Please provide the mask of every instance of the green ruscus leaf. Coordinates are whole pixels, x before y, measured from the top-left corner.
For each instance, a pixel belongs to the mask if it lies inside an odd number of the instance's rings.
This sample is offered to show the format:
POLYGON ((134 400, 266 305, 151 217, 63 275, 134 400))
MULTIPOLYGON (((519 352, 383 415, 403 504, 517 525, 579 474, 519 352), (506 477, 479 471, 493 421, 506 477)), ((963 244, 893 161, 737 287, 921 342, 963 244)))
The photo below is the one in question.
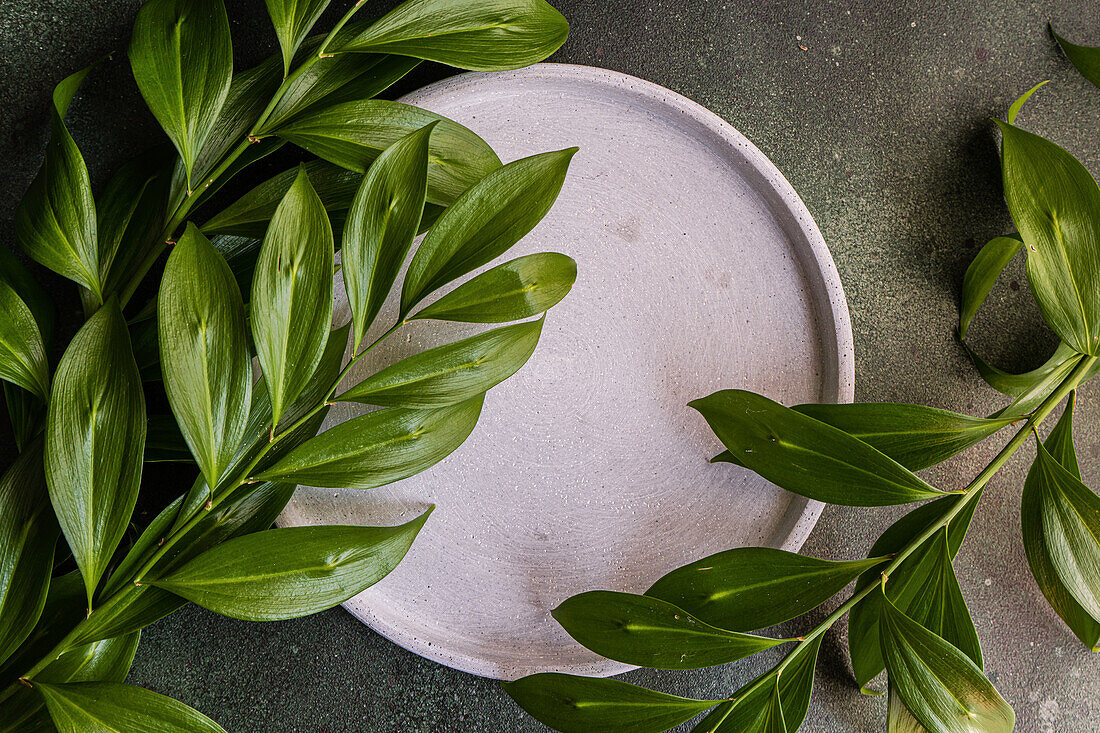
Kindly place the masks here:
POLYGON ((1064 149, 1045 139, 1008 123, 997 121, 1003 133, 1002 154, 1003 184, 1008 207, 1027 252, 1027 274, 1030 286, 1046 321, 1063 340, 1079 352, 1091 355, 1100 354, 1100 188, 1085 167, 1064 149))
POLYGON ((604 679, 544 672, 501 684, 503 689, 521 707, 539 721, 562 733, 660 733, 676 726, 717 705, 720 700, 696 700, 662 693, 612 679, 604 679))
POLYGON ((114 682, 91 682, 60 684, 46 684, 38 682, 35 686, 45 700, 51 717, 60 733, 110 733, 114 731, 141 731, 145 733, 225 733, 223 728, 207 717, 180 702, 137 686, 114 682))
POLYGON ((292 61, 298 48, 329 3, 329 0, 266 0, 266 5, 278 38, 282 54, 284 77, 289 75, 292 61))
POLYGON ((865 442, 912 471, 923 469, 937 464, 976 444, 1014 421, 1013 417, 979 418, 921 405, 897 403, 850 403, 846 404, 806 404, 792 407, 796 411, 837 428, 865 442))
POLYGON ((544 60, 565 42, 570 27, 564 17, 544 0, 484 0, 459 4, 446 0, 409 0, 366 28, 345 29, 333 45, 334 52, 366 52, 405 55, 475 71, 502 71, 524 67, 544 60))
POLYGON ((437 123, 433 122, 401 139, 386 149, 368 169, 351 207, 343 234, 342 271, 354 323, 353 348, 357 350, 394 284, 418 230, 425 203, 430 136, 437 123))
POLYGON ((15 215, 15 228, 17 240, 28 256, 57 273, 85 287, 101 300, 103 295, 101 266, 97 242, 96 211, 86 164, 75 142, 64 125, 63 119, 73 96, 90 69, 85 69, 66 78, 54 89, 51 119, 51 133, 43 164, 27 191, 15 215))
POLYGON ((243 301, 239 288, 226 261, 194 226, 190 224, 168 259, 161 283, 158 300, 158 322, 161 365, 166 393, 181 430, 209 486, 216 487, 244 435, 252 389, 251 357, 243 301))
POLYGON ((402 291, 401 311, 404 316, 428 294, 504 253, 537 225, 550 209, 562 187, 570 162, 578 148, 540 154, 512 162, 486 176, 468 190, 445 211, 424 237, 409 266, 402 291))
POLYGON ((1094 85, 1100 87, 1100 47, 1091 47, 1074 44, 1055 32, 1052 26, 1051 30, 1063 52, 1079 72, 1094 85))
POLYGON ((516 373, 533 354, 543 328, 543 318, 490 330, 456 342, 433 348, 407 358, 378 372, 335 398, 340 401, 352 401, 382 406, 425 408, 441 407, 462 402, 482 394, 516 373))
POLYGON ((430 510, 413 520, 397 527, 326 526, 274 529, 243 536, 214 547, 171 573, 151 583, 215 612, 238 619, 257 621, 283 620, 313 614, 339 604, 382 579, 398 565, 431 512, 430 510))
POLYGON ((218 117, 229 90, 233 69, 233 53, 228 20, 223 0, 150 0, 143 5, 136 18, 129 48, 129 57, 134 78, 149 108, 177 149, 184 164, 190 189, 192 185, 191 174, 196 160, 218 117))
POLYGON ((569 598, 551 612, 553 616, 572 638, 590 650, 604 657, 627 664, 658 669, 696 669, 729 663, 790 641, 729 631, 707 624, 677 606, 654 597, 609 591, 589 591, 569 598))
POLYGON ((129 523, 138 493, 146 432, 145 403, 138 371, 132 354, 128 334, 117 302, 112 299, 89 319, 72 340, 58 366, 48 409, 45 450, 45 472, 52 504, 85 583, 90 608, 95 589, 129 523))
POLYGON ((53 514, 42 468, 42 447, 39 439, 21 453, 0 479, 0 665, 24 642, 40 617, 47 597, 59 527, 53 514))
POLYGON ((367 99, 315 106, 293 117, 272 133, 330 162, 358 173, 364 173, 373 161, 393 143, 433 122, 438 123, 431 136, 427 180, 427 200, 434 204, 449 205, 469 187, 501 166, 496 153, 475 133, 458 123, 426 110, 392 101, 367 99))
POLYGON ((14 288, 5 281, 0 278, 0 356, 0 380, 5 380, 30 392, 43 401, 49 397, 49 371, 44 340, 33 313, 14 288))
POLYGON ((806 497, 830 503, 853 506, 879 506, 912 502, 944 495, 895 461, 866 443, 836 428, 783 406, 755 393, 739 390, 723 390, 688 404, 699 411, 738 463, 783 488, 806 497))
POLYGON ((970 658, 942 638, 899 611, 887 598, 883 597, 883 612, 880 616, 880 639, 890 681, 904 705, 925 729, 946 733, 1008 733, 1014 727, 1014 712, 970 658))
POLYGON ((522 319, 544 312, 558 303, 569 293, 577 275, 577 263, 571 258, 560 253, 544 252, 520 257, 497 266, 478 275, 414 314, 409 319, 434 319, 450 321, 484 323, 498 323, 522 319))
POLYGON ((964 277, 960 310, 959 338, 965 338, 970 324, 989 293, 998 277, 1023 246, 1023 241, 1017 236, 1011 235, 994 238, 984 245, 967 269, 964 277))
POLYGON ((391 408, 375 411, 336 425, 290 452, 271 467, 255 476, 257 480, 288 481, 312 486, 365 489, 375 488, 416 474, 434 465, 458 448, 471 433, 481 412, 483 396, 444 408, 423 410, 419 409, 391 408))
POLYGON ((297 177, 276 211, 267 232, 255 270, 250 304, 252 313, 263 315, 252 319, 252 329, 257 353, 268 386, 273 413, 273 425, 277 425, 286 407, 300 394, 313 374, 324 352, 332 317, 334 242, 328 216, 304 169, 300 169, 297 177))
POLYGON ((829 561, 771 548, 745 547, 720 552, 669 572, 646 591, 646 595, 672 603, 705 622, 724 629, 748 631, 769 627, 795 618, 815 608, 839 592, 863 572, 882 563, 882 557, 851 561, 829 561))

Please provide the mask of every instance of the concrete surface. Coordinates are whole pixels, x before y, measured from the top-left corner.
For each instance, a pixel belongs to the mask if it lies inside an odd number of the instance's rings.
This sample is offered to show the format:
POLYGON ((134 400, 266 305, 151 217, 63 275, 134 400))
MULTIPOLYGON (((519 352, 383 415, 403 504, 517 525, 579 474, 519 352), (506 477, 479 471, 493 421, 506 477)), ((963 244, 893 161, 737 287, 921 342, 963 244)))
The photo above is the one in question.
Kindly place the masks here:
MULTIPOLYGON (((771 157, 804 197, 837 261, 850 303, 857 350, 857 399, 913 401, 985 414, 1003 401, 982 384, 952 335, 962 273, 981 243, 1011 227, 1001 200, 995 145, 988 119, 1040 79, 1054 79, 1025 109, 1020 124, 1055 139, 1100 172, 1100 92, 1076 76, 1045 30, 1048 19, 1081 41, 1100 45, 1100 14, 1095 0, 964 2, 802 0, 798 2, 664 0, 626 5, 599 0, 557 0, 572 25, 572 38, 554 60, 604 66, 646 78, 693 98, 727 118, 771 157)), ((264 625, 230 621, 191 607, 146 630, 130 680, 181 699, 216 718, 230 731, 541 731, 494 684, 427 663, 377 637, 339 608, 299 621, 264 625)), ((1017 710, 1019 731, 1089 731, 1099 729, 1100 661, 1083 649, 1047 608, 1028 573, 1018 533, 1019 492, 1031 450, 1027 448, 990 486, 956 568, 982 638, 990 677, 1017 710)), ((39 163, 52 83, 104 54, 124 48, 138 0, 6 0, 0 7, 0 176, 0 241, 10 247, 13 209, 39 163)), ((124 62, 114 60, 74 105, 72 128, 99 182, 110 167, 158 134, 138 102, 124 62)), ((1016 267, 974 327, 976 345, 1007 368, 1035 367, 1053 346, 1016 267)), ((843 628, 835 628, 824 645, 814 701, 803 731, 881 731, 885 702, 861 696, 851 683, 843 628)), ((804 551, 822 557, 860 556, 900 510, 827 509, 804 551)), ((725 696, 770 660, 694 673, 633 672, 628 679, 686 695, 725 696)), ((240 64, 254 61, 276 47, 260 0, 231 0, 229 9, 240 64)), ((1090 385, 1080 396, 1077 440, 1087 481, 1100 479, 1100 391, 1090 385)), ((992 456, 998 446, 989 444, 928 474, 946 488, 960 486, 992 456)), ((448 73, 436 67, 417 74, 416 85, 448 73)), ((790 625, 795 632, 813 619, 790 625)))

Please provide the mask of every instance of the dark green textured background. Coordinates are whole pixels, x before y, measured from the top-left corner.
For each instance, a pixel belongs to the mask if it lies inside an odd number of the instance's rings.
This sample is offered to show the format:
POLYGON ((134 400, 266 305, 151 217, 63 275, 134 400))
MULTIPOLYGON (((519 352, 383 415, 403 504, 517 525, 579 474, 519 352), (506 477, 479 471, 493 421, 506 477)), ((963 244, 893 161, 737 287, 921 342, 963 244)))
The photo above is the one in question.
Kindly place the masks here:
MULTIPOLYGON (((857 399, 915 401, 979 414, 1003 404, 978 378, 952 334, 962 273, 981 243, 1012 228, 1001 200, 995 141, 988 120, 1040 79, 1054 80, 1028 105, 1019 122, 1067 146, 1095 172, 1100 170, 1100 92, 1076 76, 1044 28, 1049 19, 1079 41, 1100 45, 1100 7, 1095 0, 977 3, 862 0, 786 2, 668 0, 623 4, 597 0, 558 0, 572 27, 571 39, 554 60, 609 67, 657 82, 712 108, 750 138, 775 162, 802 195, 831 248, 848 294, 856 343, 857 399)), ((146 631, 130 681, 177 697, 218 719, 229 731, 543 731, 513 706, 496 684, 439 667, 389 644, 338 608, 311 618, 276 624, 247 624, 189 607, 146 631)), ((1018 534, 1018 501, 1030 447, 991 483, 957 567, 981 637, 990 677, 1017 711, 1020 732, 1100 730, 1100 659, 1083 650, 1045 605, 1027 570, 1018 534)), ((0 9, 0 241, 12 247, 11 214, 41 160, 51 86, 67 73, 125 46, 138 0, 3 0, 0 9)), ((119 56, 94 77, 72 108, 71 126, 97 181, 131 153, 160 139, 119 56)), ((1035 367, 1053 347, 1016 265, 974 327, 976 345, 1010 369, 1035 367)), ((885 702, 861 696, 850 681, 842 626, 825 638, 815 698, 804 731, 881 731, 885 702)), ((900 510, 828 509, 804 549, 826 558, 860 556, 900 510)), ((635 672, 626 678, 685 695, 724 697, 770 661, 766 656, 751 663, 696 673, 635 672)), ((239 69, 275 49, 261 0, 229 0, 239 69)), ((1086 480, 1100 481, 1100 391, 1090 386, 1079 398, 1078 442, 1086 480)), ((997 449, 990 444, 931 472, 931 479, 950 489, 961 486, 997 449)), ((418 71, 414 86, 450 73, 436 66, 418 71)), ((56 289, 72 324, 74 301, 64 285, 56 289)), ((349 0, 333 0, 340 13, 349 0)))

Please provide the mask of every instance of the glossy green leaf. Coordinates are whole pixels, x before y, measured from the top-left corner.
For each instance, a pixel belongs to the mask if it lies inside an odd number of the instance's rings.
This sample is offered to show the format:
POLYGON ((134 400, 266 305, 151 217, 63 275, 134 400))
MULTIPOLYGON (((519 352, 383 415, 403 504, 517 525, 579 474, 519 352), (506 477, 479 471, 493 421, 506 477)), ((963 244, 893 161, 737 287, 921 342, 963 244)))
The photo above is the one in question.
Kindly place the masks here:
POLYGON ((265 314, 263 318, 253 319, 252 328, 257 354, 267 382, 273 413, 273 422, 277 425, 286 407, 296 399, 313 374, 324 352, 333 313, 334 241, 327 214, 305 171, 301 169, 275 213, 264 241, 254 275, 250 305, 253 311, 265 314))
POLYGON ((991 418, 979 418, 915 404, 891 403, 853 403, 849 404, 806 404, 792 407, 796 411, 837 428, 867 443, 910 470, 915 471, 938 464, 983 440, 1014 421, 1013 417, 991 418))
POLYGON ((385 150, 368 169, 351 207, 343 236, 342 271, 354 325, 352 346, 356 351, 384 303, 397 277, 418 230, 425 203, 430 136, 437 123, 433 122, 401 139, 385 150))
POLYGON ((1023 107, 1035 92, 1048 83, 1049 79, 1038 83, 1014 101, 1010 106, 1006 114, 1006 118, 1009 124, 1014 124, 1019 113, 1023 107))
POLYGON ((1073 438, 1073 420, 1076 403, 1076 391, 1071 392, 1061 416, 1045 442, 1046 447, 1052 457, 1076 478, 1081 479, 1081 473, 1073 438))
POLYGON ((362 174, 383 151, 398 140, 433 122, 439 122, 431 137, 427 186, 428 202, 447 206, 469 187, 501 166, 498 156, 480 137, 462 125, 429 111, 396 102, 367 99, 319 106, 299 114, 275 131, 278 136, 332 163, 362 174))
POLYGON ((45 450, 45 469, 51 500, 66 538, 84 578, 89 606, 95 589, 129 523, 138 493, 146 432, 145 404, 138 369, 131 352, 126 326, 116 303, 113 299, 91 317, 71 341, 58 366, 48 411, 45 450))
POLYGON ((1026 373, 1014 374, 1005 372, 987 363, 974 352, 964 345, 983 379, 990 386, 1004 394, 1017 398, 1028 396, 1033 400, 1039 393, 1048 393, 1068 375, 1082 358, 1073 348, 1061 342, 1054 353, 1043 365, 1026 373))
POLYGON ((12 432, 18 450, 23 451, 43 429, 45 422, 45 405, 41 400, 31 393, 13 384, 3 382, 3 394, 12 428, 12 432))
POLYGON ((1051 30, 1063 52, 1079 72, 1089 81, 1100 88, 1100 47, 1091 47, 1074 44, 1053 31, 1053 26, 1051 30))
POLYGON ((8 248, 0 246, 0 282, 4 282, 13 288, 19 297, 32 312, 44 341, 48 344, 52 341, 55 318, 55 309, 53 300, 38 283, 19 259, 8 248))
POLYGON ((717 436, 740 464, 783 488, 818 501, 851 506, 879 506, 912 502, 944 495, 895 461, 866 443, 836 428, 783 406, 757 394, 741 390, 723 390, 688 404, 701 413, 717 436))
POLYGON ((781 670, 778 666, 760 676, 737 692, 730 701, 718 707, 693 728, 692 733, 768 733, 777 720, 782 720, 786 727, 778 730, 795 731, 801 726, 807 712, 812 694, 815 668, 823 634, 811 640, 800 643, 781 664, 785 665, 781 670))
POLYGON ((852 561, 828 561, 772 548, 742 547, 717 553, 667 573, 646 591, 646 595, 672 603, 705 622, 721 628, 737 631, 750 631, 769 627, 797 617, 815 608, 839 592, 863 572, 883 562, 882 557, 852 561))
POLYGON ((532 355, 537 345, 543 326, 543 319, 493 329, 453 343, 429 349, 409 357, 378 372, 335 398, 341 401, 352 401, 375 405, 417 408, 441 407, 466 401, 482 394, 516 373, 532 355))
POLYGON ((270 468, 256 475, 259 480, 289 481, 310 486, 366 489, 375 488, 416 474, 436 464, 460 446, 472 431, 481 412, 483 397, 479 396, 468 401, 447 407, 427 410, 392 408, 372 412, 336 425, 292 451, 270 468))
POLYGON ((295 54, 304 39, 329 4, 329 0, 266 0, 266 5, 277 36, 282 54, 284 77, 289 75, 295 54))
POLYGON ((992 239, 983 247, 968 267, 964 277, 960 311, 959 338, 965 338, 970 324, 991 290, 998 277, 1023 246, 1023 241, 1017 236, 1011 235, 992 239))
POLYGON ((0 663, 7 659, 29 635, 43 611, 53 567, 54 551, 59 534, 59 527, 52 510, 42 468, 42 441, 36 441, 17 457, 0 479, 0 663))
POLYGON ((252 390, 252 365, 242 296, 228 264, 194 225, 189 225, 168 260, 162 277, 158 300, 158 323, 163 379, 168 399, 181 430, 209 485, 215 487, 231 461, 244 435, 252 390))
POLYGON ((23 388, 32 393, 41 400, 47 400, 49 393, 49 371, 44 341, 33 313, 12 286, 0 278, 0 375, 1 379, 23 388))
POLYGON ((173 699, 136 686, 113 682, 92 682, 61 684, 47 684, 39 682, 34 685, 45 700, 51 716, 60 733, 115 733, 119 731, 141 731, 145 733, 225 733, 224 729, 202 714, 173 699))
POLYGON ((326 610, 356 595, 388 575, 404 557, 430 513, 430 509, 416 519, 396 527, 331 526, 299 527, 267 530, 230 540, 207 551, 176 570, 151 583, 218 613, 243 620, 268 621, 296 618, 326 610))
POLYGON ((1080 353, 1100 355, 1100 188, 1085 167, 1065 150, 1048 140, 1007 123, 998 121, 1003 133, 1002 169, 1006 202, 1027 251, 1027 275, 1032 291, 1047 322, 1064 341, 1080 353))
POLYGON ((66 78, 54 89, 51 119, 51 133, 43 164, 27 191, 15 215, 16 238, 28 256, 53 271, 85 287, 98 298, 102 298, 102 274, 97 243, 96 211, 87 168, 78 147, 66 128, 63 119, 73 95, 90 69, 85 69, 66 78))
POLYGON ((578 148, 568 149, 536 155, 513 162, 487 175, 456 200, 425 235, 409 266, 402 291, 401 311, 404 316, 427 295, 454 280, 501 255, 535 227, 549 211, 562 187, 571 160, 578 148))
POLYGON ((890 684, 888 688, 888 700, 886 729, 887 733, 927 733, 927 731, 905 706, 898 694, 895 685, 890 684))
POLYGON ((0 677, 11 680, 27 671, 36 664, 58 644, 62 639, 86 614, 85 589, 78 570, 51 578, 44 607, 30 634, 6 662, 0 663, 0 677))
MULTIPOLYGON (((981 664, 980 648, 968 611, 949 623, 936 616, 963 602, 950 564, 962 545, 980 497, 972 500, 948 523, 946 533, 947 556, 943 555, 938 536, 934 541, 926 542, 902 562, 891 574, 885 594, 903 612, 937 632, 949 636, 951 643, 966 650, 977 664, 981 664)), ((885 669, 879 637, 879 618, 882 612, 881 595, 873 593, 857 604, 849 614, 848 644, 854 673, 858 684, 868 693, 866 685, 885 669)), ((869 553, 873 556, 891 555, 900 551, 911 541, 946 515, 961 498, 947 497, 918 507, 895 522, 877 540, 869 553)), ((859 578, 856 589, 860 590, 880 581, 880 573, 868 572, 859 578)))
POLYGON ((1052 607, 1088 648, 1096 648, 1100 637, 1100 499, 1078 479, 1076 460, 1069 434, 1072 411, 1068 409, 1046 445, 1038 444, 1038 454, 1026 480, 1022 497, 1021 518, 1024 545, 1029 564, 1038 585, 1052 607), (1050 449, 1058 451, 1057 459, 1050 449))
POLYGON ((537 720, 561 733, 661 733, 690 719, 721 702, 717 700, 695 700, 658 692, 612 679, 604 679, 553 673, 531 675, 515 681, 502 683, 503 689, 516 703, 537 720))
POLYGON ((887 598, 883 598, 883 612, 880 616, 880 636, 888 673, 900 699, 921 725, 930 730, 945 733, 1007 733, 1014 728, 1014 713, 976 665, 962 652, 897 609, 887 598))
POLYGON ((150 0, 143 5, 136 18, 129 48, 129 57, 134 78, 149 108, 177 149, 184 164, 189 188, 194 188, 192 174, 196 160, 210 134, 228 94, 233 74, 233 53, 228 20, 223 0, 150 0))
POLYGON ((577 265, 573 259, 563 254, 544 252, 520 257, 497 266, 478 275, 414 314, 409 319, 433 319, 462 322, 497 323, 523 319, 544 312, 558 303, 569 293, 577 276, 577 265))
POLYGON ((445 0, 408 0, 379 20, 363 29, 345 30, 332 46, 335 52, 380 52, 411 56, 474 71, 498 71, 516 69, 542 61, 559 48, 567 38, 569 27, 564 17, 544 0, 485 0, 458 4, 445 0))
POLYGON ((656 669, 696 669, 729 663, 790 641, 734 632, 711 626, 672 604, 654 597, 609 591, 590 591, 569 598, 552 611, 552 615, 572 638, 590 650, 604 657, 627 664, 656 669))

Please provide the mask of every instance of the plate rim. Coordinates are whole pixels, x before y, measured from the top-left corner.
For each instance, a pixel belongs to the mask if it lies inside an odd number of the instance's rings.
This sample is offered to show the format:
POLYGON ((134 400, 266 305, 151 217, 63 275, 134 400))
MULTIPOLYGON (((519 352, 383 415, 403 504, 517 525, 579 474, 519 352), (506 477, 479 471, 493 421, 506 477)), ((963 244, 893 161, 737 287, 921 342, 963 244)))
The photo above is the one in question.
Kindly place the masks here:
MULTIPOLYGON (((425 99, 462 92, 464 88, 492 79, 549 78, 624 87, 683 113, 737 149, 749 165, 758 171, 791 217, 806 245, 829 305, 828 312, 831 317, 835 363, 835 384, 826 386, 824 395, 840 403, 853 402, 855 374, 854 342, 847 302, 837 267, 809 209, 787 179, 764 153, 729 122, 704 106, 678 93, 652 82, 618 71, 586 65, 544 62, 512 71, 500 72, 466 72, 437 81, 402 96, 396 102, 420 107, 425 99)), ((420 639, 415 634, 383 620, 354 597, 341 604, 350 614, 384 638, 417 655, 445 666, 478 676, 497 679, 515 678, 502 674, 501 664, 445 650, 420 639)), ((802 511, 778 549, 798 552, 815 526, 824 507, 824 503, 799 497, 803 502, 802 511)), ((624 673, 638 667, 606 660, 568 667, 569 673, 603 677, 624 673)), ((277 526, 293 526, 285 519, 285 511, 277 521, 277 526)), ((822 324, 821 333, 824 338, 829 332, 828 324, 822 324)))

